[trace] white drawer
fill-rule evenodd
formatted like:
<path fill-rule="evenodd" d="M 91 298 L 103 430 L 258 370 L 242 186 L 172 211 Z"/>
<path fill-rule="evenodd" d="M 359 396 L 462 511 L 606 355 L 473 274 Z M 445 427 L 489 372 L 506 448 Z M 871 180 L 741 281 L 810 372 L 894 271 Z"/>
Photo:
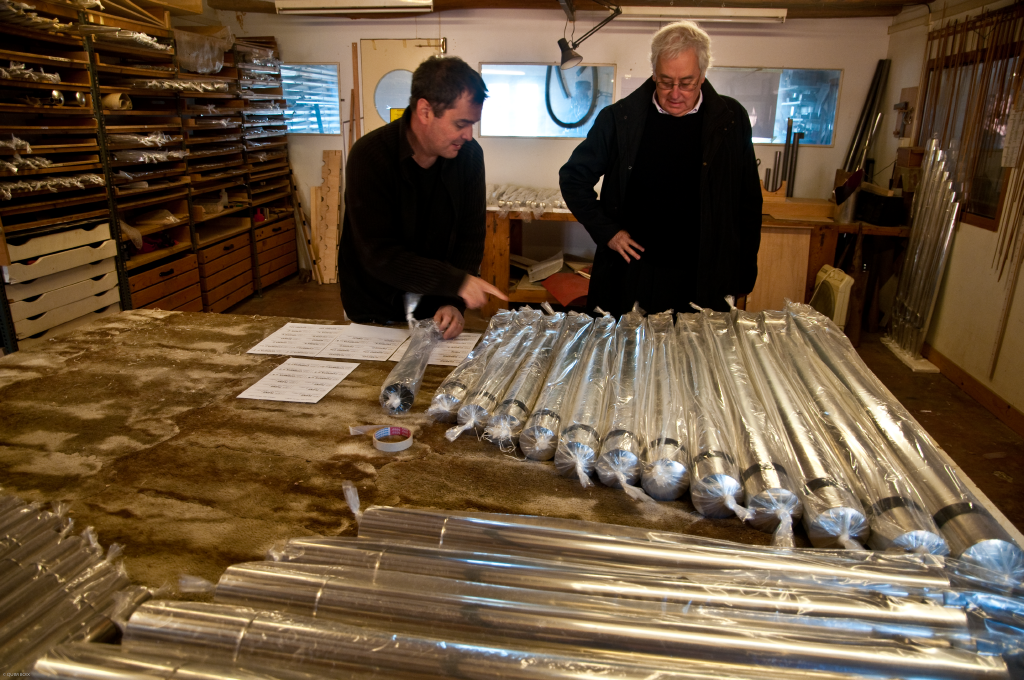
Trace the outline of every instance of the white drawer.
<path fill-rule="evenodd" d="M 108 223 L 103 223 L 87 228 L 71 229 L 67 231 L 34 237 L 20 245 L 15 245 L 10 242 L 21 240 L 14 236 L 8 237 L 8 248 L 11 261 L 20 261 L 110 239 L 110 229 Z"/>
<path fill-rule="evenodd" d="M 10 308 L 12 321 L 17 322 L 110 290 L 117 287 L 118 281 L 116 272 L 109 272 L 94 279 L 88 279 L 44 293 L 36 297 L 11 303 Z"/>
<path fill-rule="evenodd" d="M 43 313 L 33 318 L 26 319 L 15 323 L 16 335 L 19 340 L 57 326 L 94 311 L 119 301 L 119 290 L 115 287 L 102 294 L 79 300 Z"/>
<path fill-rule="evenodd" d="M 56 336 L 84 325 L 94 320 L 121 312 L 120 303 L 115 303 L 101 309 L 86 314 L 82 316 L 42 332 L 35 336 L 26 338 L 18 341 L 19 350 L 30 349 L 43 343 Z"/>
<path fill-rule="evenodd" d="M 96 263 L 82 265 L 68 270 L 22 283 L 12 284 L 5 287 L 5 291 L 9 301 L 14 302 L 26 299 L 115 271 L 115 259 L 111 257 Z"/>
<path fill-rule="evenodd" d="M 41 256 L 30 264 L 16 262 L 5 268 L 5 277 L 8 283 L 21 283 L 90 263 L 97 262 L 116 255 L 116 245 L 113 240 L 107 240 L 97 244 L 88 245 L 65 251 Z"/>

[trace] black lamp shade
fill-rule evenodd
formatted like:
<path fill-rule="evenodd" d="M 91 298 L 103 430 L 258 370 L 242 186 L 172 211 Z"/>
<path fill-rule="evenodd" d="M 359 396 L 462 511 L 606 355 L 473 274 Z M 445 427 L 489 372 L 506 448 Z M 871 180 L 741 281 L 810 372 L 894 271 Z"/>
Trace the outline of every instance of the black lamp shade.
<path fill-rule="evenodd" d="M 578 65 L 582 61 L 582 57 L 570 47 L 566 39 L 564 38 L 558 40 L 558 45 L 561 51 L 560 68 L 566 70 Z"/>

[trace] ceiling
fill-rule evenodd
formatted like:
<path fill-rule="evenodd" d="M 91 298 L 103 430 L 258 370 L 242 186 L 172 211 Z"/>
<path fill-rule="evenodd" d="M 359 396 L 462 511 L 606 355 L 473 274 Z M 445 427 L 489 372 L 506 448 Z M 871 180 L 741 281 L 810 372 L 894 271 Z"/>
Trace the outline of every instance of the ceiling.
<path fill-rule="evenodd" d="M 671 0 L 621 0 L 620 4 L 626 6 L 704 7 L 783 8 L 787 9 L 787 18 L 834 18 L 892 16 L 899 14 L 905 7 L 927 3 L 920 0 L 789 0 L 776 2 L 754 1 L 689 0 L 682 2 Z M 435 11 L 467 9 L 560 9 L 559 0 L 433 0 Z M 273 2 L 265 0 L 207 0 L 207 4 L 214 9 L 233 11 L 275 13 Z M 602 6 L 591 0 L 575 0 L 576 10 L 588 10 L 605 11 Z M 362 15 L 362 18 L 384 18 L 376 15 Z"/>

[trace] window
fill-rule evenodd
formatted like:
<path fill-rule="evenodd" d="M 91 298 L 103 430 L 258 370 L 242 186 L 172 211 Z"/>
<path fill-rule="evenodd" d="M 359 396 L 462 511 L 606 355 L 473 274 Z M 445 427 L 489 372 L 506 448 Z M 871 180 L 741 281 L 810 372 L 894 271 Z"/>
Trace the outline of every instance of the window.
<path fill-rule="evenodd" d="M 737 67 L 713 67 L 708 69 L 707 77 L 718 93 L 735 98 L 746 108 L 751 123 L 754 144 L 785 143 L 788 119 L 793 118 L 793 132 L 803 132 L 805 136 L 800 142 L 802 146 L 811 145 L 831 146 L 834 142 L 834 125 L 842 70 L 745 68 Z"/>
<path fill-rule="evenodd" d="M 281 75 L 284 97 L 286 101 L 286 116 L 287 130 L 289 134 L 325 134 L 338 135 L 342 134 L 340 111 L 340 100 L 338 87 L 339 77 L 339 64 L 282 64 Z"/>
<path fill-rule="evenodd" d="M 528 64 L 481 64 L 481 73 L 490 93 L 484 104 L 481 123 L 481 136 L 575 138 L 585 137 L 601 109 L 611 104 L 614 90 L 615 66 L 583 65 L 563 71 L 556 65 Z"/>

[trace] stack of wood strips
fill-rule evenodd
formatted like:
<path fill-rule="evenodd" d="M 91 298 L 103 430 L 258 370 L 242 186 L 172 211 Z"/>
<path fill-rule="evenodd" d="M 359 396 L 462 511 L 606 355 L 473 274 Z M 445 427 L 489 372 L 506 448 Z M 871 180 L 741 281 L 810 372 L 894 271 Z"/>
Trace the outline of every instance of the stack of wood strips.
<path fill-rule="evenodd" d="M 323 183 L 319 186 L 311 187 L 311 210 L 310 218 L 315 265 L 317 279 L 322 283 L 337 283 L 337 278 L 341 207 L 342 173 L 344 152 L 340 150 L 323 152 L 324 164 L 322 168 Z"/>

